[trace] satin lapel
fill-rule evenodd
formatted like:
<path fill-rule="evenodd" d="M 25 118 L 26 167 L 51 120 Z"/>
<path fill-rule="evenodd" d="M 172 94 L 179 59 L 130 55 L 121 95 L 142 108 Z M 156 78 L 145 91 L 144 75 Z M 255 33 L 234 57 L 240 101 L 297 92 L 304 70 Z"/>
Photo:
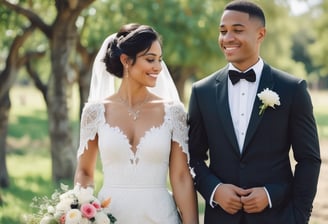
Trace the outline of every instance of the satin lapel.
<path fill-rule="evenodd" d="M 224 129 L 230 142 L 232 143 L 234 149 L 240 156 L 240 152 L 232 121 L 228 98 L 228 80 L 227 82 L 228 74 L 228 68 L 227 66 L 225 70 L 224 68 L 219 74 L 216 80 L 217 90 L 217 105 L 219 113 L 218 114 L 223 124 L 222 128 Z"/>
<path fill-rule="evenodd" d="M 255 133 L 258 126 L 262 119 L 263 115 L 261 117 L 259 114 L 259 108 L 261 104 L 260 100 L 259 99 L 256 94 L 256 96 L 253 107 L 247 131 L 245 138 L 244 146 L 242 152 L 246 152 L 244 151 L 247 150 L 247 147 L 252 138 Z M 272 89 L 274 84 L 273 79 L 272 71 L 270 67 L 266 64 L 264 64 L 260 82 L 258 87 L 257 94 L 264 90 L 266 88 Z"/>

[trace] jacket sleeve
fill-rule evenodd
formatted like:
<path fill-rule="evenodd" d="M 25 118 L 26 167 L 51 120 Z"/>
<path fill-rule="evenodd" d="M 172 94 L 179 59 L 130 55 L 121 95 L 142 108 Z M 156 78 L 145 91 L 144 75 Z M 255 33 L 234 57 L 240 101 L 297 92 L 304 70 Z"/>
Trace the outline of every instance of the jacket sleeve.
<path fill-rule="evenodd" d="M 194 179 L 194 183 L 196 188 L 208 203 L 210 203 L 211 196 L 216 186 L 221 182 L 210 170 L 205 161 L 208 160 L 208 143 L 205 128 L 203 124 L 203 120 L 201 111 L 199 105 L 197 93 L 197 88 L 193 86 L 189 103 L 188 115 L 189 133 L 189 139 L 190 165 Z"/>
<path fill-rule="evenodd" d="M 311 214 L 313 202 L 317 189 L 317 185 L 321 162 L 319 144 L 315 119 L 313 113 L 313 108 L 310 96 L 307 90 L 306 82 L 304 81 L 300 81 L 292 104 L 290 128 L 291 128 L 291 140 L 294 157 L 296 162 L 293 185 L 293 200 L 295 216 L 297 223 L 308 223 Z"/>

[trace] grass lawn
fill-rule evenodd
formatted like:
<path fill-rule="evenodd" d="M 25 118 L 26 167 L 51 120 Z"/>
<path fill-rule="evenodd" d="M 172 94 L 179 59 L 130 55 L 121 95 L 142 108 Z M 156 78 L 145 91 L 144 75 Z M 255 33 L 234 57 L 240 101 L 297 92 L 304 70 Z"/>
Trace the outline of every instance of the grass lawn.
<path fill-rule="evenodd" d="M 47 122 L 47 116 L 44 103 L 41 95 L 35 89 L 26 87 L 15 87 L 11 93 L 12 107 L 10 114 L 9 134 L 8 139 L 7 166 L 10 177 L 10 188 L 0 190 L 4 203 L 0 209 L 0 224 L 16 224 L 23 223 L 23 214 L 33 213 L 29 206 L 33 197 L 46 195 L 50 196 L 56 187 L 51 180 L 51 166 Z M 320 139 L 328 139 L 328 106 L 327 101 L 328 95 L 328 91 L 311 92 L 320 135 Z M 73 131 L 78 125 L 77 117 L 78 111 L 78 102 L 72 101 L 71 105 Z M 204 208 L 204 203 L 201 197 L 199 201 L 200 212 L 202 215 Z M 98 166 L 96 177 L 100 178 L 100 166 Z M 101 179 L 96 179 L 96 186 L 101 186 Z M 72 186 L 72 181 L 68 180 L 63 182 Z M 77 130 L 73 135 L 78 136 Z M 73 99 L 77 97 L 72 96 Z"/>

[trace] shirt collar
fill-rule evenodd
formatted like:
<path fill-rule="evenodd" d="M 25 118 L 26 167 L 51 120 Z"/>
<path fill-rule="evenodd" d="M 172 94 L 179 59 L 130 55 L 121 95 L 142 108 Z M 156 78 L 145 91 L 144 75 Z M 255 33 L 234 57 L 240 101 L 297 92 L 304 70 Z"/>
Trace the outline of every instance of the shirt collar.
<path fill-rule="evenodd" d="M 263 69 L 264 63 L 262 59 L 263 58 L 259 58 L 259 59 L 256 64 L 255 64 L 244 71 L 247 72 L 249 70 L 253 69 L 255 73 L 257 78 L 259 79 L 261 76 L 262 71 Z M 229 65 L 228 69 L 231 70 L 235 70 L 241 72 L 241 71 L 234 66 L 233 65 L 232 63 L 229 63 Z"/>

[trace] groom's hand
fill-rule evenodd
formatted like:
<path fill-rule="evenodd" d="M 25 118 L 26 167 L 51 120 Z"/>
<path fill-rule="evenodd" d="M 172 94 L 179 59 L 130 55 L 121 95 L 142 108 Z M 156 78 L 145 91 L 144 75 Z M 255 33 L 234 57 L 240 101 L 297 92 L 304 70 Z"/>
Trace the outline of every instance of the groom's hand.
<path fill-rule="evenodd" d="M 248 191 L 231 184 L 221 184 L 216 190 L 215 194 L 213 199 L 223 210 L 230 214 L 234 214 L 236 213 L 243 208 L 243 205 L 241 201 L 241 197 L 242 195 L 246 196 L 249 192 Z"/>
<path fill-rule="evenodd" d="M 263 211 L 269 204 L 268 198 L 266 193 L 263 187 L 256 187 L 258 188 L 254 188 L 248 189 L 249 193 L 247 196 L 241 196 L 241 203 L 242 201 L 244 211 L 248 213 L 257 213 Z"/>

